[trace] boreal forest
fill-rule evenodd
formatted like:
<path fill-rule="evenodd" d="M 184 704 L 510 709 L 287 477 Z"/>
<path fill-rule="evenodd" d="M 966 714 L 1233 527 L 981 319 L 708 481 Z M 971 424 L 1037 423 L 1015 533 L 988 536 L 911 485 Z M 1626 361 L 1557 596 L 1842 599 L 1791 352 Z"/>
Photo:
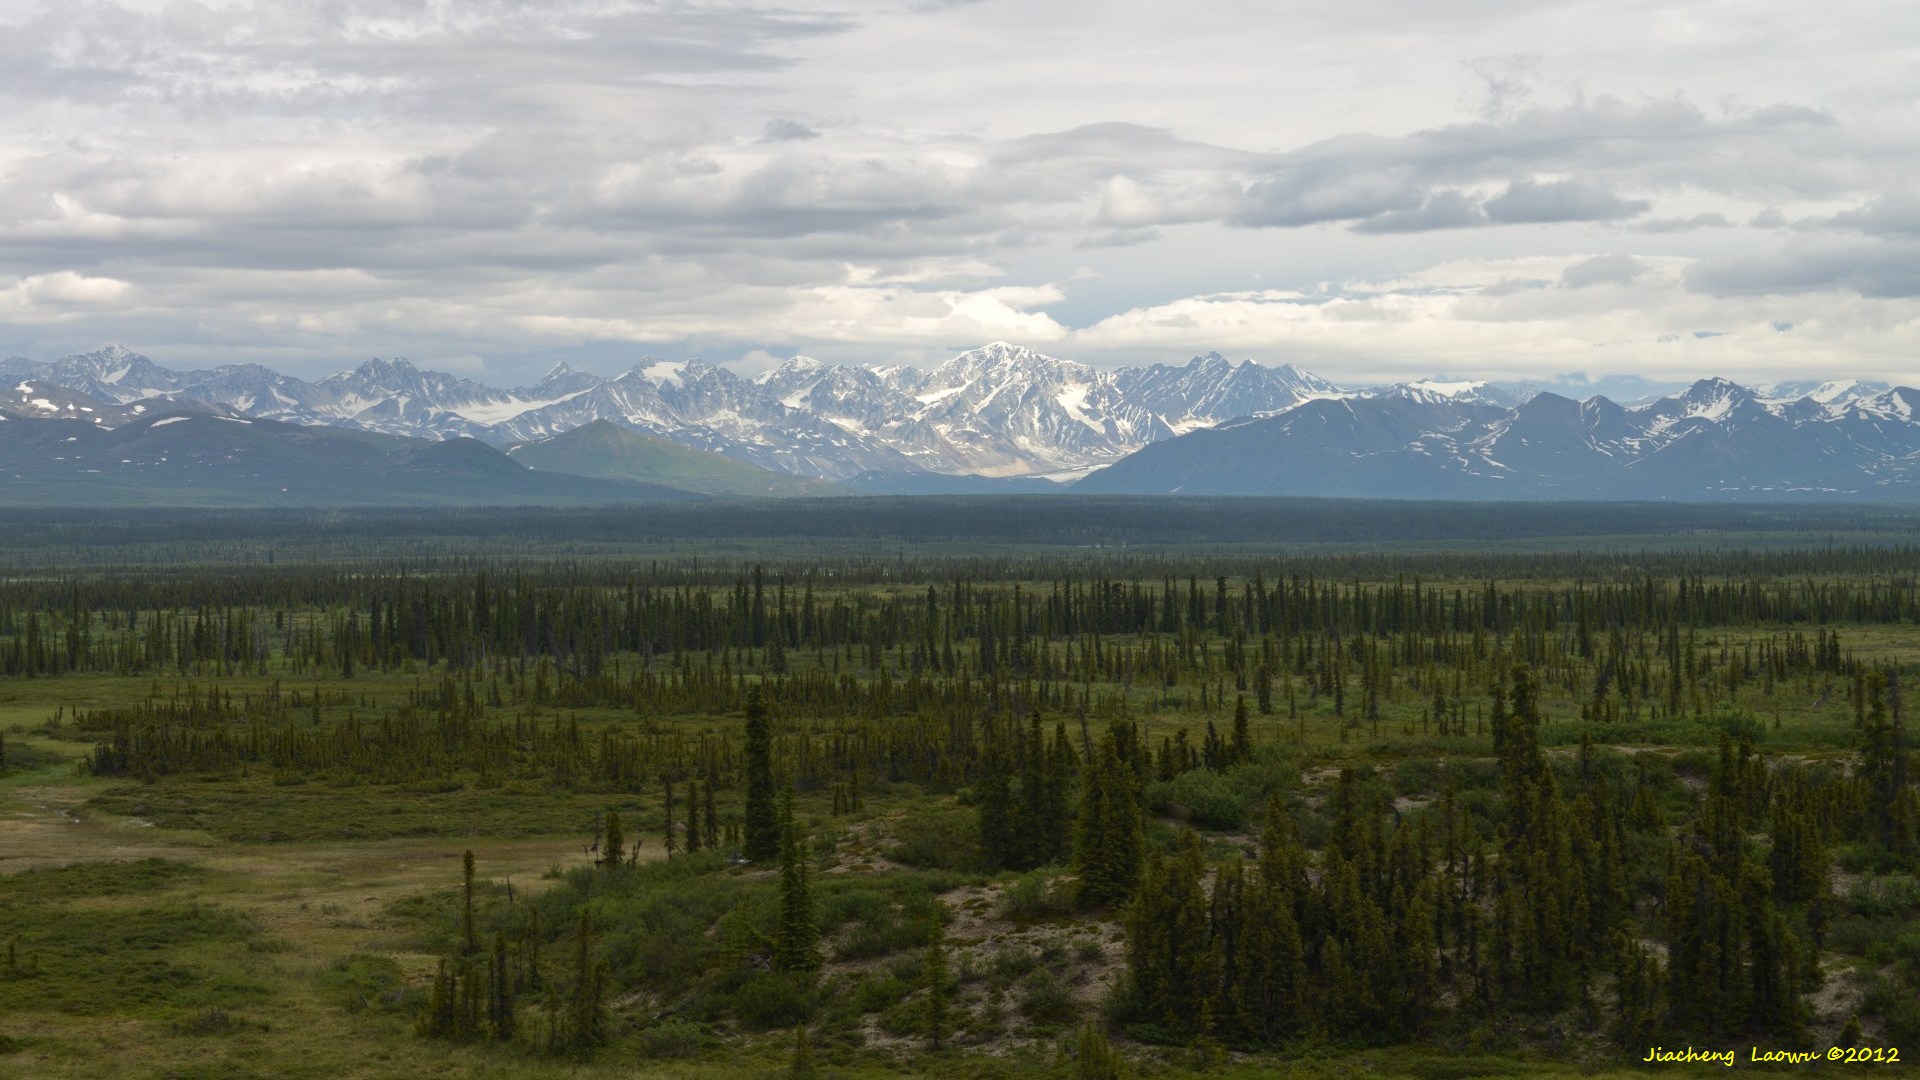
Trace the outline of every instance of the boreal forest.
<path fill-rule="evenodd" d="M 0 1073 L 17 1076 L 1052 1077 L 1638 1075 L 1688 1051 L 1794 1075 L 1898 1074 L 1920 1058 L 1920 789 L 1906 703 L 1920 671 L 1920 515 L 1853 508 L 1540 507 L 1265 500 L 1176 501 L 997 499 L 534 511 L 108 512 L 0 516 Z"/>

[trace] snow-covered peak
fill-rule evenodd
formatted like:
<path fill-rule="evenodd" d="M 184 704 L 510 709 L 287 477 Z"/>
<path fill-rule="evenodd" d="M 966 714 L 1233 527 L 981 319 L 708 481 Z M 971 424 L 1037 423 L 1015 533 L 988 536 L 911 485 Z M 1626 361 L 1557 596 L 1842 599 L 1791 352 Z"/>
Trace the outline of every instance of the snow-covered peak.
<path fill-rule="evenodd" d="M 531 388 L 516 392 L 515 396 L 549 399 L 556 397 L 585 391 L 597 385 L 603 381 L 599 376 L 578 370 L 564 360 L 557 363 Z"/>
<path fill-rule="evenodd" d="M 1339 387 L 1318 375 L 1300 368 L 1290 362 L 1273 369 L 1274 378 L 1283 385 L 1304 395 L 1313 396 L 1330 396 L 1340 393 Z"/>
<path fill-rule="evenodd" d="M 803 355 L 795 355 L 775 367 L 759 373 L 751 380 L 754 384 L 763 386 L 774 385 L 787 385 L 798 380 L 819 377 L 827 366 L 815 358 Z"/>
<path fill-rule="evenodd" d="M 1863 415 L 1913 424 L 1920 415 L 1920 391 L 1909 387 L 1894 387 L 1874 395 L 1855 400 L 1850 403 L 1850 410 Z"/>
<path fill-rule="evenodd" d="M 386 359 L 375 357 L 350 370 L 335 373 L 322 380 L 322 384 L 331 384 L 360 390 L 397 388 L 418 381 L 421 371 L 404 358 Z"/>
<path fill-rule="evenodd" d="M 1755 395 L 1745 388 L 1724 378 L 1715 377 L 1699 380 L 1676 398 L 1686 406 L 1686 415 L 1699 417 L 1715 422 L 1724 421 L 1739 405 L 1754 399 Z"/>
<path fill-rule="evenodd" d="M 1467 381 L 1463 380 L 1447 381 L 1436 377 L 1410 381 L 1402 385 L 1412 389 L 1430 392 L 1443 396 L 1457 398 L 1468 397 L 1488 385 L 1485 381 Z"/>
<path fill-rule="evenodd" d="M 692 361 L 671 361 L 650 357 L 646 357 L 636 363 L 630 370 L 629 374 L 659 386 L 678 386 L 684 384 Z"/>
<path fill-rule="evenodd" d="M 1759 393 L 1768 404 L 1777 404 L 1806 399 L 1823 406 L 1839 408 L 1883 393 L 1892 388 L 1888 383 L 1850 378 L 1844 378 L 1819 382 L 1807 381 L 1774 383 L 1760 388 Z"/>
<path fill-rule="evenodd" d="M 1089 366 L 1056 358 L 1024 347 L 1002 342 L 995 342 L 955 356 L 930 374 L 925 383 L 927 391 L 937 391 L 984 381 L 988 385 L 999 386 L 1018 381 L 1046 385 L 1067 381 L 1090 381 L 1096 373 Z"/>
<path fill-rule="evenodd" d="M 111 342 L 102 348 L 92 353 L 82 354 L 86 359 L 95 360 L 107 365 L 121 366 L 119 377 L 125 377 L 125 366 L 130 366 L 133 361 L 147 359 L 115 342 Z M 113 382 L 118 379 L 103 377 L 103 381 Z"/>
<path fill-rule="evenodd" d="M 1515 403 L 1508 394 L 1485 381 L 1460 379 L 1443 376 L 1434 376 L 1394 384 L 1361 392 L 1362 396 L 1390 398 L 1402 398 L 1425 404 L 1473 404 L 1512 407 Z"/>

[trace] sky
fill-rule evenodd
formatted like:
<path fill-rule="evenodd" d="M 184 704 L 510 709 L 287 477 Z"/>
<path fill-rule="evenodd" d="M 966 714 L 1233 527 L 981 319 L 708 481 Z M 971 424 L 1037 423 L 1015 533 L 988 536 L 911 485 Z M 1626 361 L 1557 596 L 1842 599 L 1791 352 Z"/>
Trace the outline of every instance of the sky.
<path fill-rule="evenodd" d="M 1434 374 L 1576 385 L 1721 375 L 1756 382 L 1850 376 L 1920 384 L 1920 4 L 1851 0 L 1451 0 L 1185 0 L 903 0 L 899 3 L 261 0 L 0 0 L 0 354 L 48 359 L 115 340 L 176 368 L 252 360 L 309 378 L 382 355 L 508 384 L 531 382 L 557 359 L 611 374 L 645 356 L 709 358 L 750 373 L 799 352 L 829 361 L 927 363 L 1003 339 L 1094 365 L 1171 362 L 1212 350 L 1358 383 Z"/>

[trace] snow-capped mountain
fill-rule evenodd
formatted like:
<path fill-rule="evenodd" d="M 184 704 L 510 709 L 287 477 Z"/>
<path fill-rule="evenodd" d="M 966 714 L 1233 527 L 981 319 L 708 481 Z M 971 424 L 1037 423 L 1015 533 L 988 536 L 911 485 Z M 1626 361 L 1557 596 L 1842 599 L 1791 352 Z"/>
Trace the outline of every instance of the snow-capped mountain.
<path fill-rule="evenodd" d="M 1001 341 L 959 354 L 935 369 L 833 365 L 798 356 L 752 380 L 699 360 L 641 359 L 628 371 L 607 379 L 559 364 L 534 386 L 502 390 L 459 376 L 419 368 L 401 359 L 375 360 L 311 383 L 251 363 L 175 373 L 118 346 L 47 363 L 16 360 L 0 364 L 0 377 L 32 376 L 122 406 L 150 399 L 215 403 L 243 416 L 435 438 L 473 437 L 499 445 L 546 438 L 602 420 L 788 473 L 830 479 L 876 474 L 1072 477 L 1113 462 L 1152 442 L 1238 417 L 1271 413 L 1346 391 L 1292 366 L 1273 368 L 1210 354 L 1182 364 L 1102 370 Z"/>
<path fill-rule="evenodd" d="M 1122 369 L 1114 374 L 1116 385 L 1126 397 L 1155 413 L 1173 431 L 1179 433 L 1215 425 L 1229 419 L 1279 412 L 1313 398 L 1337 396 L 1343 392 L 1329 382 L 1290 364 L 1273 369 L 1244 360 L 1236 366 L 1216 352 L 1194 357 L 1182 366 L 1156 364 L 1143 368 Z"/>
<path fill-rule="evenodd" d="M 141 398 L 158 396 L 180 388 L 182 375 L 166 369 L 116 343 L 90 353 L 74 354 L 52 362 L 38 362 L 17 358 L 0 363 L 0 375 L 11 380 L 37 379 L 113 404 L 124 404 Z"/>
<path fill-rule="evenodd" d="M 1920 391 L 1898 386 L 1862 397 L 1778 399 L 1724 379 L 1703 379 L 1674 394 L 1626 407 L 1600 396 L 1581 401 L 1542 392 L 1513 407 L 1419 386 L 1313 400 L 1271 417 L 1231 423 L 1150 446 L 1078 483 L 1075 490 L 1098 493 L 1293 494 L 1407 497 L 1695 499 L 1766 498 L 1920 498 Z"/>
<path fill-rule="evenodd" d="M 1518 405 L 1522 400 L 1520 396 L 1485 381 L 1453 379 L 1433 377 L 1360 390 L 1355 396 L 1366 397 L 1394 396 L 1425 403 L 1439 403 L 1448 402 L 1485 405 L 1508 408 Z"/>
<path fill-rule="evenodd" d="M 1210 352 L 1181 363 L 1102 369 L 1000 341 L 958 354 L 937 367 L 834 365 L 800 355 L 751 379 L 698 359 L 643 358 L 610 378 L 558 364 L 534 385 L 504 389 L 397 360 L 375 360 L 311 383 L 252 363 L 176 372 L 117 345 L 48 362 L 0 361 L 0 417 L 72 418 L 108 430 L 182 408 L 308 426 L 346 427 L 404 437 L 470 437 L 502 447 L 548 439 L 600 421 L 781 472 L 830 480 L 856 479 L 865 490 L 946 490 L 955 477 L 1002 484 L 1018 477 L 1085 478 L 1081 490 L 1561 497 L 1727 497 L 1812 493 L 1895 496 L 1920 482 L 1920 391 L 1855 380 L 1750 387 L 1709 378 L 1667 395 L 1624 405 L 1444 375 L 1381 386 L 1344 388 L 1290 365 L 1271 367 Z"/>
<path fill-rule="evenodd" d="M 1823 405 L 1844 405 L 1883 393 L 1892 388 L 1886 383 L 1848 379 L 1818 382 L 1808 381 L 1775 383 L 1754 388 L 1762 397 L 1773 401 L 1790 402 L 1806 398 Z"/>
<path fill-rule="evenodd" d="M 1180 366 L 1157 364 L 1145 368 L 1097 369 L 1001 341 L 960 354 L 934 370 L 829 366 L 807 357 L 795 358 L 755 380 L 788 407 L 808 411 L 854 434 L 877 437 L 928 471 L 986 476 L 1074 474 L 1111 462 L 1151 442 L 1233 418 L 1287 409 L 1313 396 L 1340 393 L 1333 385 L 1292 367 L 1268 368 L 1245 360 L 1236 366 L 1214 353 Z"/>

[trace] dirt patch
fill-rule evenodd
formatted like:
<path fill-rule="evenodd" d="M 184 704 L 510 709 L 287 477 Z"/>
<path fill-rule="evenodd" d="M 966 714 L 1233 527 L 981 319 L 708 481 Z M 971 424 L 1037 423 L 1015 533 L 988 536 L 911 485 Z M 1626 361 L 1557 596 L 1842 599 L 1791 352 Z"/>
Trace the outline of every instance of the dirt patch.
<path fill-rule="evenodd" d="M 211 841 L 157 831 L 140 819 L 103 818 L 80 810 L 91 792 L 79 786 L 18 787 L 7 792 L 7 802 L 0 810 L 0 874 L 54 868 L 87 862 L 121 861 L 155 857 L 192 861 L 204 856 L 212 847 Z"/>

